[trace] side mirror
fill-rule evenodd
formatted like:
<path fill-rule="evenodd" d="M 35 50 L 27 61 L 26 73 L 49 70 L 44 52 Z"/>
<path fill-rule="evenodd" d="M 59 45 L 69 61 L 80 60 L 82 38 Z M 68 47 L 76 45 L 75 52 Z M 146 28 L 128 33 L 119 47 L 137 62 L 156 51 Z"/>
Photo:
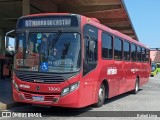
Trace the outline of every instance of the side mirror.
<path fill-rule="evenodd" d="M 6 36 L 5 38 L 6 40 L 5 39 L 6 44 L 5 42 L 5 48 L 7 49 L 9 45 L 9 36 Z"/>
<path fill-rule="evenodd" d="M 14 37 L 15 35 L 15 30 L 12 30 L 6 33 L 5 41 L 5 45 L 6 51 L 13 51 L 14 50 L 13 46 L 11 46 L 9 45 L 9 41 L 10 37 Z"/>

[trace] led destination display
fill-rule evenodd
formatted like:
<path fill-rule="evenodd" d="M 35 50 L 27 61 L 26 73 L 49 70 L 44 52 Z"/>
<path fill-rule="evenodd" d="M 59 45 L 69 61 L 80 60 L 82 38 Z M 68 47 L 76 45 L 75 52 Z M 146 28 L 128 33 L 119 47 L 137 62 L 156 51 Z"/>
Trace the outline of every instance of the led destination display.
<path fill-rule="evenodd" d="M 16 26 L 19 28 L 32 27 L 30 28 L 35 27 L 78 27 L 78 20 L 76 16 L 50 16 L 48 17 L 33 17 L 23 18 L 19 19 L 19 24 Z"/>

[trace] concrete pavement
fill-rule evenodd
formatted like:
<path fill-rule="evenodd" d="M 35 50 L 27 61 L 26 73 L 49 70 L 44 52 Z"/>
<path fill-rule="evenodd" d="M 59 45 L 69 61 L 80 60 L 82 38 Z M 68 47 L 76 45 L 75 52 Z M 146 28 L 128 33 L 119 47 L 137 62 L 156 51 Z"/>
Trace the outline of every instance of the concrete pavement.
<path fill-rule="evenodd" d="M 9 79 L 0 79 L 0 110 L 5 110 L 10 108 L 13 107 L 18 106 L 23 104 L 17 103 L 15 103 L 12 98 L 12 93 L 11 84 L 11 80 Z"/>
<path fill-rule="evenodd" d="M 137 94 L 126 93 L 110 99 L 106 101 L 104 105 L 102 107 L 98 108 L 94 108 L 93 106 L 89 106 L 81 109 L 77 109 L 59 108 L 55 107 L 51 108 L 47 108 L 34 106 L 26 104 L 27 105 L 13 107 L 7 110 L 8 112 L 17 113 L 41 113 L 43 118 L 44 117 L 48 120 L 56 119 L 61 120 L 67 119 L 73 120 L 77 119 L 81 120 L 86 119 L 102 119 L 117 120 L 115 119 L 121 120 L 125 119 L 126 120 L 135 120 L 139 119 L 144 120 L 156 120 L 160 119 L 160 118 L 154 117 L 147 117 L 143 116 L 139 117 L 121 117 L 123 118 L 116 117 L 118 118 L 111 117 L 107 117 L 106 113 L 110 116 L 108 113 L 115 113 L 115 116 L 119 116 L 116 114 L 122 113 L 122 116 L 126 116 L 124 115 L 130 116 L 127 114 L 131 114 L 131 116 L 135 115 L 135 113 L 146 113 L 146 112 L 152 115 L 159 116 L 160 116 L 160 101 L 159 103 L 160 97 L 159 93 L 160 91 L 160 73 L 154 77 L 150 77 L 150 81 L 141 88 L 140 89 L 139 93 Z M 17 120 L 21 120 L 23 118 L 16 118 Z M 104 114 L 103 118 L 97 116 L 101 116 Z M 7 119 L 11 120 L 14 118 L 8 118 Z M 37 118 L 33 118 L 31 119 L 35 119 Z M 4 119 L 2 118 L 0 118 L 0 119 Z"/>

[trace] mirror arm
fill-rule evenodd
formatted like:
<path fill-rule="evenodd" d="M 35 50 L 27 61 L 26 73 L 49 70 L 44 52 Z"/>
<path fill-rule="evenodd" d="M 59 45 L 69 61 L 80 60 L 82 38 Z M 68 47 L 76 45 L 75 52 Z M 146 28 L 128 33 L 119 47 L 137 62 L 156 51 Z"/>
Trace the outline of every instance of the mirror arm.
<path fill-rule="evenodd" d="M 12 30 L 8 32 L 7 31 L 6 36 L 9 36 L 7 35 L 13 32 L 15 32 L 15 30 Z"/>

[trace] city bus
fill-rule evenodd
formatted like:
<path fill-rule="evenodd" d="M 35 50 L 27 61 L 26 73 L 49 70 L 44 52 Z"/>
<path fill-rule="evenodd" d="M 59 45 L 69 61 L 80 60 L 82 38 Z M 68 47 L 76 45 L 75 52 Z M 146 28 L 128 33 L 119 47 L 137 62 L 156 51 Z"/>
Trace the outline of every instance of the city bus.
<path fill-rule="evenodd" d="M 157 75 L 159 69 L 158 68 L 158 64 L 153 62 L 151 65 L 151 76 L 155 77 L 153 76 Z"/>
<path fill-rule="evenodd" d="M 16 50 L 14 58 L 13 83 L 13 99 L 17 102 L 49 106 L 55 106 L 75 108 L 81 108 L 89 105 L 93 105 L 100 108 L 104 103 L 105 100 L 130 91 L 136 94 L 141 86 L 148 82 L 150 74 L 150 52 L 148 47 L 128 36 L 101 24 L 96 18 L 89 18 L 78 14 L 62 13 L 45 13 L 43 14 L 36 14 L 24 16 L 18 19 L 16 27 Z"/>

